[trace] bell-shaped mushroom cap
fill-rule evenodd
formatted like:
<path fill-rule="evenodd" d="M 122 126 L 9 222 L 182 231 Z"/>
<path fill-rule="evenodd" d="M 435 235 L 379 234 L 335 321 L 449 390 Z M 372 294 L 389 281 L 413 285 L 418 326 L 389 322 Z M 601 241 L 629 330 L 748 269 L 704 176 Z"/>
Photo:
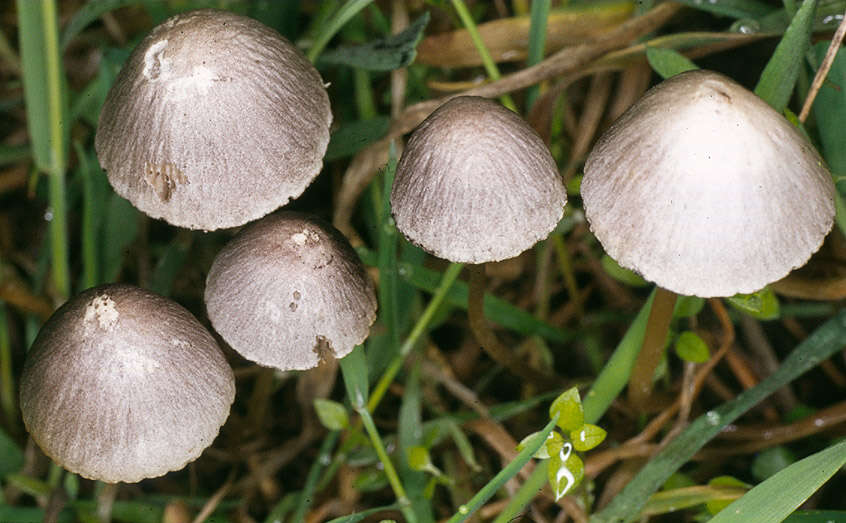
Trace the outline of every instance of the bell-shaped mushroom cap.
<path fill-rule="evenodd" d="M 550 152 L 535 131 L 519 116 L 495 102 L 479 97 L 462 96 L 452 99 L 437 109 L 414 130 L 399 162 L 391 194 L 392 211 L 398 229 L 413 243 L 436 256 L 456 262 L 479 263 L 502 260 L 516 256 L 549 234 L 561 218 L 566 200 L 566 192 Z"/>
<path fill-rule="evenodd" d="M 42 328 L 27 357 L 21 380 L 20 403 L 24 423 L 35 441 L 48 456 L 67 469 L 88 478 L 111 482 L 135 482 L 179 469 L 195 459 L 211 444 L 228 416 L 235 392 L 233 373 L 213 337 L 189 312 L 173 301 L 132 286 L 117 284 L 92 288 L 74 297 L 55 312 Z"/>
<path fill-rule="evenodd" d="M 182 227 L 209 230 L 240 225 L 265 215 L 300 195 L 320 171 L 329 136 L 329 128 L 332 118 L 328 96 L 318 72 L 291 43 L 258 21 L 223 11 L 206 9 L 175 15 L 153 29 L 131 54 L 112 87 L 101 112 L 94 147 L 115 191 L 148 215 Z"/>
<path fill-rule="evenodd" d="M 280 212 L 266 217 L 244 228 L 217 255 L 207 276 L 205 299 L 208 315 L 216 331 L 241 355 L 261 365 L 287 370 L 309 369 L 330 358 L 342 358 L 366 338 L 376 315 L 376 300 L 373 285 L 357 255 L 343 235 L 329 224 L 300 213 Z"/>
<path fill-rule="evenodd" d="M 753 292 L 778 279 L 805 262 L 819 248 L 834 219 L 833 182 L 817 152 L 790 123 L 757 96 L 723 75 L 707 71 L 691 71 L 671 78 L 650 90 L 606 131 L 587 158 L 581 192 L 591 229 L 612 258 L 661 286 L 680 294 L 710 297 Z"/>

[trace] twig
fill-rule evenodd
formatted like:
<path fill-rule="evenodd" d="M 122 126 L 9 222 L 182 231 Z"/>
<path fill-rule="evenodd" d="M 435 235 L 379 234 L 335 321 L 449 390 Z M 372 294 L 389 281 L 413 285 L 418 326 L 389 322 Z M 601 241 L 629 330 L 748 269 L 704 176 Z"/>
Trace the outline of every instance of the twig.
<path fill-rule="evenodd" d="M 405 103 L 408 71 L 406 67 L 395 70 L 391 72 L 391 117 L 396 118 L 400 115 Z M 391 32 L 395 35 L 407 28 L 409 24 L 409 15 L 405 0 L 393 0 L 391 4 Z"/>
<path fill-rule="evenodd" d="M 563 173 L 564 180 L 570 180 L 587 155 L 595 138 L 611 92 L 612 76 L 610 72 L 597 72 L 591 79 L 577 131 L 569 155 L 570 160 Z"/>
<path fill-rule="evenodd" d="M 757 362 L 765 377 L 775 372 L 780 365 L 774 350 L 767 337 L 759 321 L 747 315 L 743 315 L 740 320 L 740 324 L 746 339 L 749 349 L 754 356 L 753 360 Z M 798 405 L 798 400 L 790 385 L 775 391 L 773 398 L 779 401 L 784 412 L 789 412 Z"/>
<path fill-rule="evenodd" d="M 846 34 L 846 13 L 844 13 L 844 17 L 834 34 L 831 42 L 822 62 L 815 76 L 799 116 L 799 121 L 803 123 L 805 122 L 809 114 L 814 101 L 832 65 L 836 55 Z"/>
<path fill-rule="evenodd" d="M 759 427 L 742 427 L 729 425 L 717 436 L 723 439 L 746 440 L 743 444 L 734 443 L 725 447 L 704 449 L 697 454 L 694 459 L 700 460 L 743 454 L 751 454 L 763 449 L 798 440 L 843 424 L 846 420 L 846 405 L 842 402 L 834 406 L 823 410 L 796 422 L 790 424 L 774 427 L 769 426 Z"/>
<path fill-rule="evenodd" d="M 421 368 L 424 374 L 440 383 L 454 396 L 467 406 L 472 409 L 485 419 L 490 417 L 488 409 L 474 391 L 446 373 L 429 361 L 423 361 Z"/>
<path fill-rule="evenodd" d="M 233 468 L 224 484 L 209 498 L 195 518 L 192 523 L 203 523 L 214 511 L 232 487 L 235 475 L 235 469 Z"/>

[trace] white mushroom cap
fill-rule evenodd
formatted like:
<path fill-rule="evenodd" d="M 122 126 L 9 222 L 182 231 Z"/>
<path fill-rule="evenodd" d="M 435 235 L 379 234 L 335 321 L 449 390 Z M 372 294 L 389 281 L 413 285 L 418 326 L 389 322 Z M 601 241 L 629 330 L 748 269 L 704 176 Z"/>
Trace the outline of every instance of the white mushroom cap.
<path fill-rule="evenodd" d="M 328 96 L 318 72 L 293 45 L 271 29 L 255 20 L 227 12 L 207 9 L 175 15 L 156 27 L 135 49 L 112 86 L 101 113 L 95 141 L 98 157 L 115 191 L 147 214 L 178 226 L 208 230 L 236 226 L 258 218 L 299 196 L 321 170 L 332 118 Z"/>
<path fill-rule="evenodd" d="M 392 212 L 398 228 L 410 241 L 436 256 L 456 262 L 481 263 L 514 257 L 547 236 L 561 219 L 566 201 L 566 192 L 551 154 L 537 133 L 519 116 L 495 102 L 479 97 L 462 96 L 452 99 L 437 109 L 417 127 L 411 136 L 398 165 L 391 195 Z"/>
<path fill-rule="evenodd" d="M 24 423 L 38 446 L 58 464 L 85 477 L 110 482 L 135 482 L 182 468 L 211 444 L 228 416 L 235 392 L 233 373 L 213 337 L 190 313 L 173 301 L 132 286 L 115 284 L 92 288 L 74 297 L 55 312 L 42 328 L 27 357 L 21 380 L 20 401 Z"/>
<path fill-rule="evenodd" d="M 610 127 L 597 143 L 586 161 L 581 191 L 590 227 L 612 259 L 659 285 L 680 294 L 708 297 L 754 292 L 805 263 L 819 247 L 832 225 L 834 216 L 833 181 L 817 152 L 787 120 L 748 90 L 722 75 L 707 71 L 690 71 L 668 79 L 649 91 Z"/>
<path fill-rule="evenodd" d="M 266 217 L 244 228 L 215 258 L 207 278 L 205 296 L 208 315 L 215 329 L 233 348 L 245 357 L 262 365 L 285 370 L 300 370 L 312 368 L 328 357 L 341 358 L 366 339 L 376 315 L 376 300 L 373 286 L 359 258 L 344 236 L 329 224 L 299 213 L 281 212 Z"/>

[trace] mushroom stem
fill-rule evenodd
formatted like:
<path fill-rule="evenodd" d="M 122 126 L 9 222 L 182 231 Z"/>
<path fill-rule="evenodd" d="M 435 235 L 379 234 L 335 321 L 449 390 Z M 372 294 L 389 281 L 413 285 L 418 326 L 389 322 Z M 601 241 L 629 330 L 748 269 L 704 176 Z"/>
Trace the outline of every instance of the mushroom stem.
<path fill-rule="evenodd" d="M 118 489 L 118 483 L 113 483 L 103 482 L 100 490 L 97 496 L 97 514 L 98 520 L 102 523 L 110 523 L 112 510 Z"/>
<path fill-rule="evenodd" d="M 477 341 L 492 359 L 514 374 L 531 382 L 543 388 L 556 388 L 562 386 L 562 381 L 553 375 L 547 374 L 532 368 L 518 358 L 498 340 L 496 336 L 489 328 L 484 317 L 483 302 L 486 277 L 483 264 L 469 265 L 470 279 L 468 305 L 468 312 L 470 327 Z"/>
<path fill-rule="evenodd" d="M 643 343 L 632 371 L 629 383 L 628 391 L 629 401 L 637 411 L 644 411 L 652 391 L 654 373 L 663 355 L 668 330 L 677 297 L 676 293 L 658 286 L 655 295 L 647 322 Z"/>

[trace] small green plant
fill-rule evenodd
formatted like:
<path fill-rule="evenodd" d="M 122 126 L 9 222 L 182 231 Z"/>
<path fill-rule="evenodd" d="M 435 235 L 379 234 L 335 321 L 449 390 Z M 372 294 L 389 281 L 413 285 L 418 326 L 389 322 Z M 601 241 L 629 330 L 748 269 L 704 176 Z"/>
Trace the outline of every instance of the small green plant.
<path fill-rule="evenodd" d="M 766 320 L 778 319 L 780 311 L 779 302 L 775 294 L 768 286 L 758 291 L 750 294 L 738 294 L 729 298 L 728 301 L 733 308 L 759 319 Z"/>
<path fill-rule="evenodd" d="M 432 463 L 429 451 L 425 446 L 413 446 L 408 449 L 407 455 L 408 465 L 412 470 L 426 472 L 432 476 L 427 483 L 423 492 L 426 499 L 431 499 L 434 494 L 435 487 L 440 484 L 450 486 L 453 482 L 451 478 L 445 474 L 436 466 Z"/>
<path fill-rule="evenodd" d="M 575 452 L 587 452 L 602 443 L 608 433 L 599 426 L 586 422 L 580 395 L 576 387 L 572 387 L 557 397 L 550 406 L 549 415 L 551 420 L 555 420 L 557 429 L 549 433 L 545 442 L 533 456 L 538 459 L 548 459 L 548 482 L 557 500 L 569 493 L 580 484 L 584 477 L 584 462 Z M 537 433 L 533 433 L 523 439 L 518 448 L 522 448 L 526 442 Z"/>

